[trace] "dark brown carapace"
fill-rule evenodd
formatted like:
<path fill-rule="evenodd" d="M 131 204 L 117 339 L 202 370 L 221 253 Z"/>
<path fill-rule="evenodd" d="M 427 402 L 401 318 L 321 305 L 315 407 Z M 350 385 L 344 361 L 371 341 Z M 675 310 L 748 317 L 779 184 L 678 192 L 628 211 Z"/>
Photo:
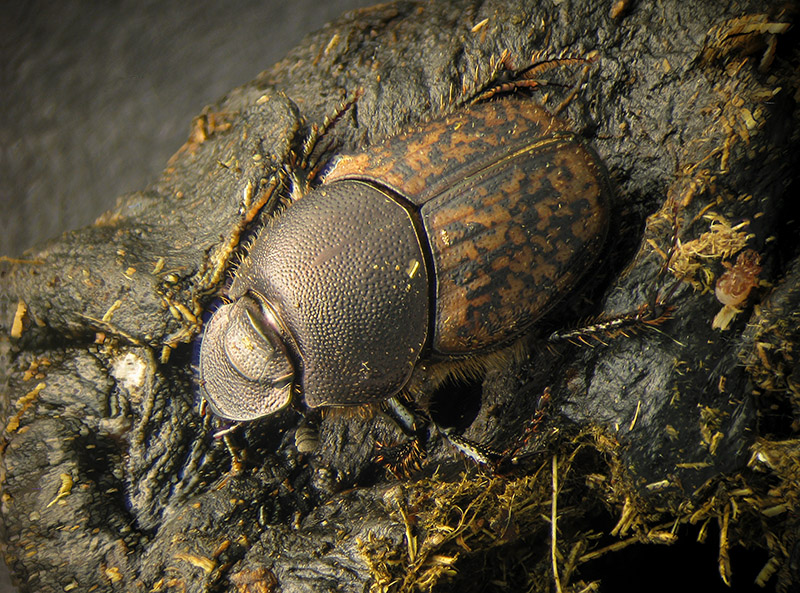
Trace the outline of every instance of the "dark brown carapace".
<path fill-rule="evenodd" d="M 299 396 L 308 407 L 361 405 L 385 401 L 403 391 L 413 394 L 424 376 L 431 387 L 459 368 L 480 372 L 492 358 L 510 350 L 553 305 L 565 297 L 593 265 L 607 234 L 610 193 L 604 170 L 596 154 L 562 122 L 529 101 L 504 99 L 474 105 L 425 124 L 354 155 L 337 157 L 319 186 L 294 201 L 264 228 L 240 267 L 227 295 L 232 302 L 219 308 L 207 325 L 201 348 L 200 373 L 205 396 L 218 415 L 241 422 L 271 414 Z"/>

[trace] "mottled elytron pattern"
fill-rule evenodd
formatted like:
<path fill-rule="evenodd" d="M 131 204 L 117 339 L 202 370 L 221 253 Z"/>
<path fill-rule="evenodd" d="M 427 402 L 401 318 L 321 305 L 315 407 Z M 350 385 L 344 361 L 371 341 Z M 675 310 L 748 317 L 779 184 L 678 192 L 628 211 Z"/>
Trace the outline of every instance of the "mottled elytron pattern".
<path fill-rule="evenodd" d="M 478 105 L 371 148 L 369 152 L 341 158 L 326 177 L 326 184 L 341 179 L 360 179 L 389 188 L 418 207 L 433 257 L 436 295 L 433 349 L 441 354 L 460 355 L 496 348 L 515 339 L 570 290 L 595 260 L 608 226 L 609 192 L 603 169 L 594 153 L 561 122 L 530 103 L 506 100 Z"/>

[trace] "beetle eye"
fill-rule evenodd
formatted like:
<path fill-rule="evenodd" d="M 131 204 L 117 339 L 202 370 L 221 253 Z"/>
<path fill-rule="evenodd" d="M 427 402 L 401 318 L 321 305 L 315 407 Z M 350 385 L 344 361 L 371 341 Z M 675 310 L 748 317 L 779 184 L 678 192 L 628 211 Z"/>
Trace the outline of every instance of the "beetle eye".
<path fill-rule="evenodd" d="M 252 298 L 245 296 L 233 303 L 220 307 L 208 322 L 201 345 L 200 360 L 201 381 L 208 401 L 215 413 L 228 419 L 241 421 L 254 419 L 274 412 L 287 404 L 290 398 L 294 372 L 289 356 L 277 330 L 275 314 L 268 308 L 263 308 Z"/>

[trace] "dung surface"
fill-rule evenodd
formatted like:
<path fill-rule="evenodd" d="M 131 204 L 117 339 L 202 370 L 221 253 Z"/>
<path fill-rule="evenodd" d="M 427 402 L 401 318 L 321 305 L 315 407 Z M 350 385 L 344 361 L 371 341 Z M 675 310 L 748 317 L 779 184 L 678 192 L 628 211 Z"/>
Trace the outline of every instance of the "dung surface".
<path fill-rule="evenodd" d="M 0 260 L 0 367 L 3 420 L 2 506 L 6 559 L 22 591 L 263 591 L 538 590 L 580 590 L 603 575 L 592 563 L 644 544 L 675 544 L 690 526 L 719 539 L 715 561 L 721 580 L 737 582 L 737 549 L 760 549 L 765 561 L 757 577 L 781 592 L 796 578 L 798 475 L 800 261 L 792 205 L 798 189 L 798 47 L 791 2 L 631 3 L 612 10 L 606 2 L 396 2 L 349 14 L 319 31 L 253 82 L 232 91 L 197 117 L 190 137 L 154 185 L 126 197 L 96 223 L 26 252 L 22 260 Z M 310 130 L 357 93 L 360 98 L 329 133 L 325 157 L 365 148 L 416 123 L 452 110 L 511 74 L 560 59 L 525 96 L 565 119 L 599 152 L 615 188 L 615 234 L 590 284 L 536 330 L 528 360 L 492 369 L 482 381 L 479 403 L 470 385 L 465 413 L 458 404 L 463 383 L 432 395 L 440 422 L 463 428 L 465 436 L 500 449 L 518 445 L 515 464 L 500 476 L 483 474 L 435 437 L 421 472 L 400 484 L 374 464 L 375 444 L 400 437 L 381 417 L 323 416 L 316 453 L 298 454 L 293 436 L 302 419 L 291 410 L 242 427 L 227 440 L 212 437 L 219 427 L 198 411 L 193 363 L 202 320 L 216 302 L 249 239 L 281 200 L 286 165 Z M 597 332 L 582 345 L 540 345 L 549 332 L 603 316 L 636 312 L 657 293 L 667 298 L 671 317 L 656 327 Z M 761 270 L 750 294 L 725 330 L 711 328 L 722 305 L 713 294 L 718 279 L 746 248 L 761 254 Z M 536 433 L 519 442 L 544 393 L 550 394 L 547 414 Z"/>

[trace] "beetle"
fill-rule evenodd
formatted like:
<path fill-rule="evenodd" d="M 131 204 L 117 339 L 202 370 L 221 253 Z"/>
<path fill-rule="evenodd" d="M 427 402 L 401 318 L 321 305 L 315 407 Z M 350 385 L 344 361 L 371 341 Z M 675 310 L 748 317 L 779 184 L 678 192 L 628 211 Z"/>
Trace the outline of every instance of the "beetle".
<path fill-rule="evenodd" d="M 595 262 L 607 235 L 611 192 L 604 167 L 596 153 L 563 122 L 530 101 L 508 98 L 472 105 L 423 124 L 360 153 L 335 157 L 320 184 L 289 204 L 262 229 L 236 273 L 224 303 L 209 319 L 202 338 L 199 367 L 202 392 L 214 413 L 231 421 L 247 421 L 273 414 L 298 397 L 309 408 L 383 403 L 404 391 L 413 394 L 425 379 L 430 387 L 460 369 L 480 373 L 496 357 L 512 351 L 535 323 L 578 284 Z"/>

